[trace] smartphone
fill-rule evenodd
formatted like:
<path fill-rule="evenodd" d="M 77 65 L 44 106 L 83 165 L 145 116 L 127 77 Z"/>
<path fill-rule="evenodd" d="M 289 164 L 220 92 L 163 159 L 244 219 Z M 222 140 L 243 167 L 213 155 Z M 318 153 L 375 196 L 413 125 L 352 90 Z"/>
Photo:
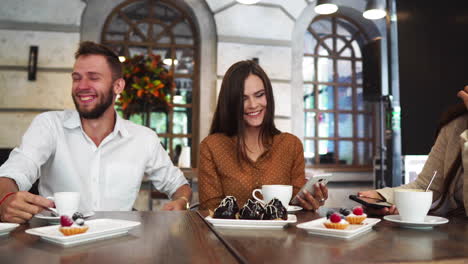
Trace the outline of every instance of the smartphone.
<path fill-rule="evenodd" d="M 377 209 L 387 208 L 392 206 L 392 204 L 382 200 L 374 198 L 363 197 L 359 197 L 356 195 L 350 195 L 349 198 L 350 199 L 359 203 L 365 206 L 366 207 Z"/>
<path fill-rule="evenodd" d="M 311 194 L 314 195 L 315 190 L 314 189 L 314 185 L 317 183 L 321 183 L 325 185 L 329 182 L 332 176 L 333 175 L 329 173 L 327 174 L 319 174 L 312 176 L 314 177 L 309 178 L 308 182 L 304 185 L 293 199 L 292 198 L 291 204 L 299 204 L 299 200 L 297 198 L 298 196 L 302 198 L 304 194 L 303 191 L 306 190 Z"/>

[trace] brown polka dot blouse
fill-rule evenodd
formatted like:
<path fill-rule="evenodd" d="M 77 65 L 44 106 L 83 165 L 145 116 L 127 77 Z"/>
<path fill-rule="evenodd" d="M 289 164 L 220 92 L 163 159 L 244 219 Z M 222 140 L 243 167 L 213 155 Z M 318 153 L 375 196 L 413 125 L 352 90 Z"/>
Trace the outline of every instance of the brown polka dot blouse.
<path fill-rule="evenodd" d="M 267 184 L 276 184 L 293 185 L 293 197 L 305 183 L 305 168 L 303 148 L 301 141 L 294 135 L 287 133 L 282 133 L 274 136 L 272 146 L 254 162 L 241 160 L 242 169 L 238 162 L 236 150 L 236 139 L 219 133 L 210 135 L 203 140 L 200 146 L 200 161 L 198 177 L 199 185 L 200 209 L 203 210 L 209 209 L 214 210 L 225 196 L 231 195 L 236 197 L 240 208 L 250 198 L 253 190 Z"/>

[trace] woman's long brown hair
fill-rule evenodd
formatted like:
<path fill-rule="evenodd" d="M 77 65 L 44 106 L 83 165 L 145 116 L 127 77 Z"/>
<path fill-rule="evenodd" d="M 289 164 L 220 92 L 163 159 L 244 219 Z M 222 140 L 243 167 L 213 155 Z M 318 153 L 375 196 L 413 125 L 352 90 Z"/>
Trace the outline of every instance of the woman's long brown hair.
<path fill-rule="evenodd" d="M 216 133 L 222 133 L 229 137 L 237 136 L 237 158 L 240 164 L 241 159 L 247 160 L 246 147 L 244 133 L 245 133 L 244 110 L 244 82 L 250 74 L 256 75 L 262 80 L 267 101 L 266 111 L 259 135 L 259 139 L 265 147 L 269 146 L 274 135 L 281 133 L 276 127 L 274 123 L 274 116 L 275 106 L 272 87 L 270 80 L 261 67 L 253 61 L 249 60 L 240 61 L 232 65 L 227 71 L 223 79 L 216 109 L 210 131 L 210 135 Z"/>
<path fill-rule="evenodd" d="M 454 180 L 459 169 L 462 165 L 462 154 L 459 148 L 456 160 L 453 162 L 448 171 L 442 187 L 442 194 L 440 202 L 431 211 L 435 211 L 439 209 L 445 202 L 448 197 L 448 191 L 451 185 Z M 468 114 L 468 111 L 464 103 L 460 103 L 453 106 L 443 113 L 438 125 L 436 132 L 436 139 L 439 134 L 442 128 L 457 118 L 463 115 Z"/>

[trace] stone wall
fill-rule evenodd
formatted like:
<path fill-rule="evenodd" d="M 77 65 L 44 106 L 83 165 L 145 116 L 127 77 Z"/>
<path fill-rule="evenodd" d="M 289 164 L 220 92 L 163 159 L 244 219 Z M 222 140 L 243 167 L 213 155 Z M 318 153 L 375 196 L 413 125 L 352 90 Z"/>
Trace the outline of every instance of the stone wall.
<path fill-rule="evenodd" d="M 63 1 L 59 0 L 45 0 L 41 1 L 23 0 L 2 0 L 2 7 L 0 11 L 0 125 L 0 148 L 11 148 L 19 144 L 22 135 L 32 120 L 37 114 L 46 110 L 58 110 L 74 107 L 70 94 L 71 84 L 70 72 L 74 61 L 73 54 L 78 44 L 80 37 L 79 33 L 81 16 L 86 4 L 78 0 Z M 30 46 L 39 46 L 36 81 L 28 81 L 27 70 L 29 51 Z"/>

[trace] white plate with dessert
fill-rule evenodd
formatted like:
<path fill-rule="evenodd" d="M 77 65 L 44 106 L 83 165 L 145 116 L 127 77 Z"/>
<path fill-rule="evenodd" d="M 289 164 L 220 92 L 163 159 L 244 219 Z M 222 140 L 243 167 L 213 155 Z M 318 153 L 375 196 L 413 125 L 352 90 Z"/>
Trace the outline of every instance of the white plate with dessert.
<path fill-rule="evenodd" d="M 360 224 L 350 224 L 344 229 L 334 229 L 325 227 L 324 223 L 328 220 L 324 217 L 319 219 L 299 224 L 295 227 L 306 230 L 308 233 L 318 235 L 328 236 L 349 239 L 361 234 L 365 233 L 371 230 L 374 225 L 381 221 L 381 219 L 375 218 L 367 218 Z"/>
<path fill-rule="evenodd" d="M 13 223 L 0 223 L 0 236 L 8 234 L 10 234 L 8 233 L 14 229 L 19 226 L 19 224 Z"/>
<path fill-rule="evenodd" d="M 96 219 L 87 221 L 83 224 L 87 227 L 83 233 L 79 233 L 72 235 L 65 235 L 65 232 L 61 231 L 63 227 L 62 225 L 58 225 L 35 228 L 26 230 L 26 233 L 39 236 L 45 240 L 65 247 L 72 246 L 88 242 L 100 240 L 124 235 L 128 233 L 128 231 L 137 226 L 140 225 L 140 222 L 114 219 Z M 70 226 L 71 230 L 76 227 Z"/>
<path fill-rule="evenodd" d="M 293 214 L 289 214 L 287 220 L 257 220 L 235 219 L 229 219 L 213 218 L 212 216 L 208 216 L 204 219 L 206 220 L 216 227 L 226 228 L 247 229 L 280 229 L 284 228 L 287 224 L 297 223 L 297 217 Z"/>

